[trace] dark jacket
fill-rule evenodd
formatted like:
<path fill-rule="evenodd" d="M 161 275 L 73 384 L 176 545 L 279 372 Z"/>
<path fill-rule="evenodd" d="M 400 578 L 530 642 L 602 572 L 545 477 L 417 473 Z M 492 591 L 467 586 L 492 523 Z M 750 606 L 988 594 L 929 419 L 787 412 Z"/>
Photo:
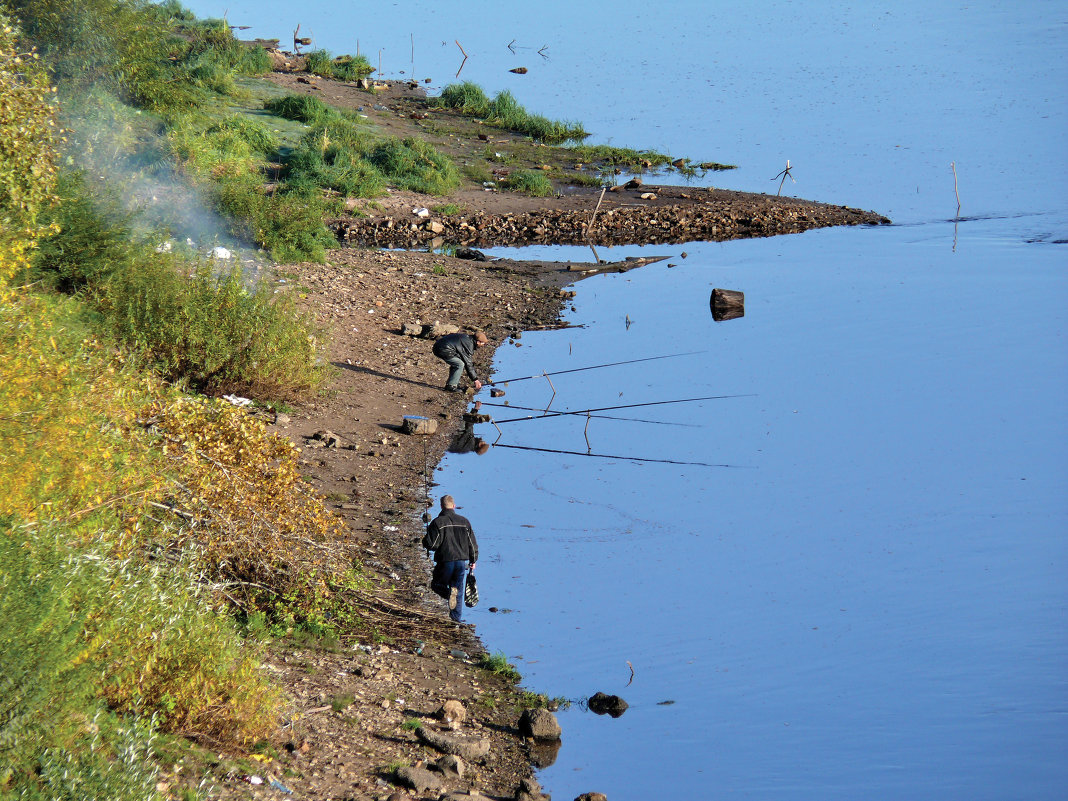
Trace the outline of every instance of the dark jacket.
<path fill-rule="evenodd" d="M 476 347 L 474 337 L 461 333 L 455 333 L 441 337 L 435 341 L 433 348 L 434 355 L 442 359 L 457 357 L 461 359 L 468 375 L 472 381 L 478 380 L 472 360 Z"/>
<path fill-rule="evenodd" d="M 478 546 L 469 520 L 450 509 L 441 512 L 430 524 L 423 540 L 424 547 L 435 552 L 435 562 L 443 562 L 465 560 L 473 564 L 478 560 Z"/>

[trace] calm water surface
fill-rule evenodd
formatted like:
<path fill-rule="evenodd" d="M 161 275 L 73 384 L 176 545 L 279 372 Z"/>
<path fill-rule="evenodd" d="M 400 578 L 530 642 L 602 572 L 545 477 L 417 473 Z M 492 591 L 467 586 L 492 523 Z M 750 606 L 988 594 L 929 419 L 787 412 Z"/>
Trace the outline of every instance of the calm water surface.
<path fill-rule="evenodd" d="M 784 799 L 1060 799 L 1068 795 L 1068 500 L 1068 346 L 1066 342 L 1068 202 L 1061 163 L 1068 147 L 1068 10 L 1059 2 L 963 4 L 909 0 L 889 8 L 842 2 L 668 3 L 625 8 L 604 2 L 305 4 L 271 2 L 191 2 L 194 11 L 257 26 L 250 35 L 288 37 L 297 24 L 335 54 L 360 48 L 390 76 L 413 73 L 440 89 L 461 65 L 456 39 L 470 55 L 461 75 L 493 91 L 509 87 L 530 110 L 583 121 L 595 140 L 735 163 L 741 168 L 712 178 L 721 187 L 774 192 L 787 158 L 797 179 L 783 193 L 877 210 L 895 219 L 894 227 L 826 230 L 764 240 L 601 251 L 602 258 L 660 252 L 671 259 L 637 271 L 582 280 L 569 320 L 584 327 L 525 336 L 496 354 L 498 378 L 692 350 L 696 355 L 555 377 L 510 384 L 506 399 L 514 405 L 576 409 L 712 395 L 743 397 L 609 412 L 641 421 L 561 418 L 502 424 L 499 444 L 484 456 L 449 456 L 437 478 L 464 506 L 480 537 L 482 606 L 470 615 L 487 645 L 516 661 L 529 689 L 580 700 L 599 690 L 624 696 L 631 708 L 619 719 L 598 717 L 577 704 L 560 714 L 564 747 L 539 778 L 558 800 L 596 789 L 615 801 L 666 797 Z M 746 292 L 746 317 L 715 324 L 707 300 L 716 285 Z M 595 453 L 724 465 L 711 467 L 549 453 L 501 446 L 587 451 Z M 962 207 L 958 218 L 950 162 L 956 162 Z M 539 253 L 586 259 L 585 250 Z"/>

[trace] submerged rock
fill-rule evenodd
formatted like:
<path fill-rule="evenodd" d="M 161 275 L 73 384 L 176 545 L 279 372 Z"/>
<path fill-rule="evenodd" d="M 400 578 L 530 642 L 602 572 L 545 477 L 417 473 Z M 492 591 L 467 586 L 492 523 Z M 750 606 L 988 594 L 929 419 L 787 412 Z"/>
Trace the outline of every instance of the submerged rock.
<path fill-rule="evenodd" d="M 629 706 L 625 700 L 615 695 L 609 695 L 602 692 L 597 692 L 588 699 L 588 708 L 593 712 L 600 715 L 607 714 L 614 718 L 620 717 L 626 710 Z"/>

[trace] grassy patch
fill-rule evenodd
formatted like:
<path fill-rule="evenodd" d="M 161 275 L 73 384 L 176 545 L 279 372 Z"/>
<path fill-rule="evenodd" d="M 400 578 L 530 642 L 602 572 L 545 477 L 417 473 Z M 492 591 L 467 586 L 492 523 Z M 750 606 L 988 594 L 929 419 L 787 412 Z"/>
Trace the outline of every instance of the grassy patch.
<path fill-rule="evenodd" d="M 269 100 L 264 103 L 264 109 L 272 114 L 288 119 L 310 124 L 319 123 L 331 117 L 337 116 L 337 112 L 317 97 L 310 95 L 293 94 Z"/>
<path fill-rule="evenodd" d="M 351 706 L 355 699 L 354 695 L 346 693 L 333 697 L 330 702 L 331 708 L 335 713 L 339 713 L 350 706 Z"/>
<path fill-rule="evenodd" d="M 465 115 L 479 118 L 490 124 L 528 136 L 538 141 L 550 144 L 581 140 L 589 136 L 580 123 L 549 120 L 544 116 L 528 113 L 508 90 L 502 90 L 491 101 L 477 84 L 466 81 L 458 84 L 451 84 L 445 87 L 436 102 L 441 106 L 454 109 Z"/>
<path fill-rule="evenodd" d="M 355 81 L 370 74 L 374 70 L 363 55 L 358 56 L 344 55 L 334 58 L 326 49 L 320 49 L 308 53 L 305 57 L 306 71 L 324 77 L 344 81 Z"/>
<path fill-rule="evenodd" d="M 431 206 L 431 211 L 442 216 L 452 216 L 462 214 L 467 211 L 466 207 L 456 204 L 449 203 L 447 204 L 443 204 Z"/>
<path fill-rule="evenodd" d="M 517 669 L 507 661 L 506 655 L 501 652 L 496 652 L 493 654 L 481 654 L 475 663 L 480 667 L 494 674 L 513 682 L 517 682 L 521 679 L 521 675 Z"/>
<path fill-rule="evenodd" d="M 548 197 L 553 195 L 554 189 L 552 182 L 541 170 L 522 170 L 509 174 L 502 183 L 502 186 L 513 191 L 521 192 L 536 197 Z"/>
<path fill-rule="evenodd" d="M 669 155 L 651 150 L 638 150 L 605 145 L 576 145 L 568 148 L 574 155 L 576 161 L 589 164 L 625 167 L 635 171 L 663 166 L 671 163 L 672 159 Z"/>

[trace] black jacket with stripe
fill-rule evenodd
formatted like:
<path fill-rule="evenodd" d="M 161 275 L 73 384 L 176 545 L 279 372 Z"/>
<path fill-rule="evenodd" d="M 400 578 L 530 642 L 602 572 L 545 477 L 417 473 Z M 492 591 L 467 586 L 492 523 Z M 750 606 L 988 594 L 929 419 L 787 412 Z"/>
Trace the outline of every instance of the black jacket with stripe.
<path fill-rule="evenodd" d="M 431 522 L 422 543 L 426 549 L 435 552 L 435 562 L 466 560 L 471 564 L 478 561 L 478 545 L 470 522 L 452 509 L 443 511 Z"/>

